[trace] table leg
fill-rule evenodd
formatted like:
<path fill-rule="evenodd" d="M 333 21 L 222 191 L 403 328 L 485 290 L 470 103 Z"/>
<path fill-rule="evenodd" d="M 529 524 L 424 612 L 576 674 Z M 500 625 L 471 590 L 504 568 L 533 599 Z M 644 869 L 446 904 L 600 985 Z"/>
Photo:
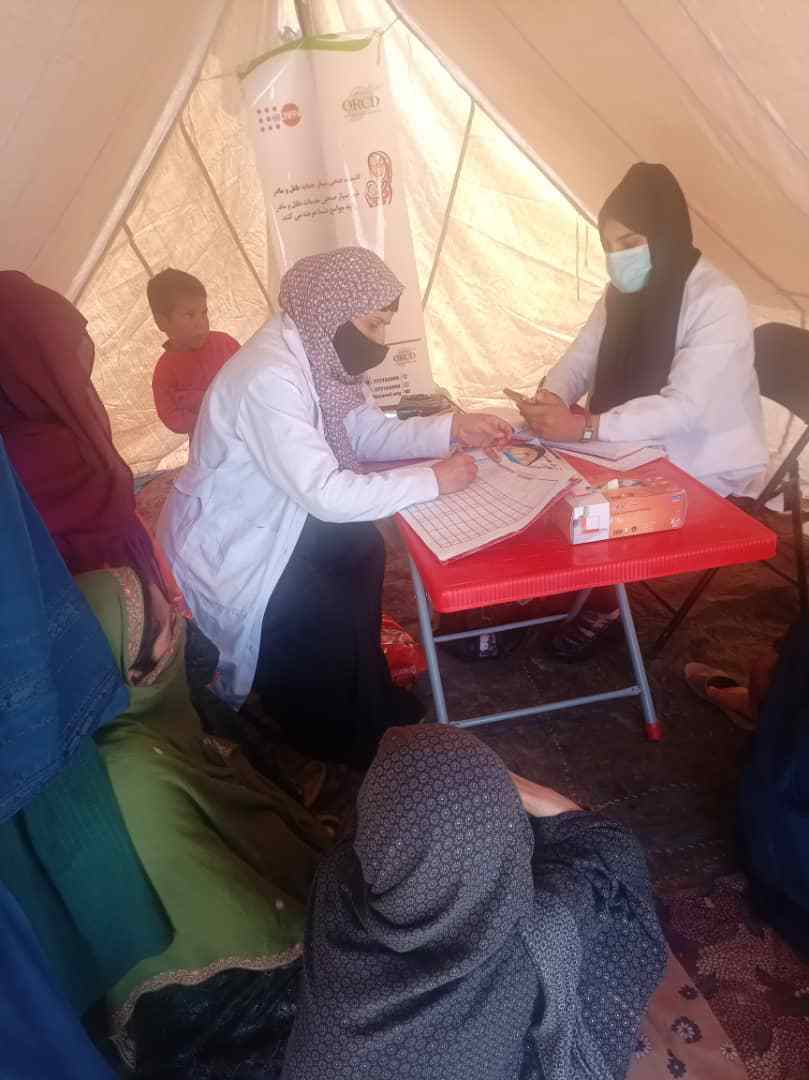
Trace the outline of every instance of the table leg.
<path fill-rule="evenodd" d="M 592 589 L 586 589 L 580 591 L 576 594 L 572 605 L 566 616 L 566 621 L 572 621 L 580 614 L 591 594 Z"/>
<path fill-rule="evenodd" d="M 426 654 L 429 676 L 434 700 L 437 722 L 448 724 L 448 716 L 441 675 L 432 627 L 431 611 L 420 574 L 412 558 L 408 556 L 417 605 L 422 643 Z"/>
<path fill-rule="evenodd" d="M 621 617 L 635 677 L 639 688 L 647 738 L 653 741 L 658 741 L 663 737 L 657 718 L 643 658 L 639 644 L 625 585 L 617 584 L 616 589 Z"/>

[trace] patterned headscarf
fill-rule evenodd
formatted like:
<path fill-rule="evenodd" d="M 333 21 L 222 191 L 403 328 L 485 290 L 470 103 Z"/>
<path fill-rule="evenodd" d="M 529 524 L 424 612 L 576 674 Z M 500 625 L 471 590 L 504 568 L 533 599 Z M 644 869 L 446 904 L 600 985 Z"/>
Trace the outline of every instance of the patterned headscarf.
<path fill-rule="evenodd" d="M 328 854 L 318 870 L 307 922 L 299 1011 L 286 1052 L 283 1080 L 534 1080 L 617 1080 L 625 1075 L 644 1006 L 663 969 L 666 948 L 656 920 L 643 857 L 635 840 L 618 825 L 588 813 L 573 812 L 546 819 L 528 819 L 505 766 L 495 753 L 470 734 L 442 724 L 388 729 L 358 797 L 356 837 Z"/>
<path fill-rule="evenodd" d="M 279 298 L 280 307 L 295 323 L 308 359 L 323 414 L 326 438 L 342 468 L 351 469 L 357 464 L 344 422 L 347 415 L 365 401 L 362 392 L 363 376 L 351 376 L 345 370 L 335 350 L 332 339 L 338 328 L 355 316 L 381 309 L 394 302 L 403 291 L 403 286 L 380 258 L 369 250 L 359 247 L 347 247 L 301 259 L 283 276 Z"/>

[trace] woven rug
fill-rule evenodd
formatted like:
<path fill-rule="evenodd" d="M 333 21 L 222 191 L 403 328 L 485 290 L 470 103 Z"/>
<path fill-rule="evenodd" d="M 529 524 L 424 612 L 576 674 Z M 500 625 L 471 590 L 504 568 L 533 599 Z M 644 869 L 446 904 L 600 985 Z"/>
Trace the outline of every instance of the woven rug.
<path fill-rule="evenodd" d="M 690 694 L 681 675 L 686 660 L 711 662 L 743 678 L 754 653 L 784 632 L 797 613 L 794 591 L 759 565 L 725 569 L 662 656 L 649 665 L 649 676 L 666 738 L 656 745 L 644 740 L 637 704 L 631 700 L 549 715 L 541 719 L 512 721 L 476 730 L 515 771 L 563 791 L 578 802 L 616 817 L 636 831 L 645 846 L 667 936 L 675 958 L 639 1041 L 630 1080 L 658 1077 L 692 1080 L 749 1076 L 750 1080 L 809 1080 L 809 969 L 773 931 L 757 919 L 749 904 L 744 877 L 737 872 L 732 843 L 737 785 L 750 739 L 719 712 Z M 545 697 L 574 696 L 629 682 L 630 673 L 624 645 L 611 642 L 588 664 L 570 667 L 548 658 L 542 635 L 534 632 L 498 659 L 470 663 L 446 654 L 441 659 L 451 716 L 470 716 L 502 707 L 522 707 Z M 383 606 L 410 631 L 418 633 L 415 604 L 404 552 L 391 522 L 381 526 L 389 549 Z M 254 715 L 236 722 L 257 766 L 273 772 L 271 723 Z M 655 601 L 636 585 L 630 592 L 641 643 L 652 641 L 668 617 Z M 202 690 L 212 658 L 199 640 L 188 656 L 192 683 Z M 155 519 L 171 482 L 166 475 L 138 498 L 140 508 Z M 359 778 L 342 776 L 331 792 L 342 812 Z M 673 604 L 687 592 L 691 579 L 670 579 L 658 585 Z M 510 617 L 529 618 L 529 608 L 517 612 L 489 611 L 481 615 L 492 624 Z M 429 687 L 424 680 L 419 690 L 429 702 Z"/>
<path fill-rule="evenodd" d="M 809 1076 L 809 963 L 801 959 L 773 930 L 759 920 L 750 906 L 744 875 L 735 874 L 720 877 L 708 888 L 684 890 L 660 900 L 662 922 L 672 950 L 729 1035 L 747 1069 L 750 1080 L 807 1080 Z"/>

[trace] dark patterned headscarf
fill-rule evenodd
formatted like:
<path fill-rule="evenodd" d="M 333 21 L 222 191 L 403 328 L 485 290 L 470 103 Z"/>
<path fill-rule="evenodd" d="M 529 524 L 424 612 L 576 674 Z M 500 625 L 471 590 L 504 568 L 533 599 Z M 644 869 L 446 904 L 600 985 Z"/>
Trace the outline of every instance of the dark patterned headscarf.
<path fill-rule="evenodd" d="M 323 415 L 326 438 L 342 468 L 351 469 L 357 464 L 344 422 L 347 415 L 365 401 L 362 391 L 363 376 L 348 375 L 332 343 L 336 330 L 353 317 L 384 308 L 398 299 L 404 287 L 380 258 L 365 248 L 347 247 L 301 259 L 283 276 L 279 298 L 280 307 L 295 323 L 308 359 Z"/>
<path fill-rule="evenodd" d="M 548 819 L 528 819 L 508 772 L 496 754 L 471 735 L 445 725 L 389 729 L 360 792 L 356 838 L 327 855 L 318 873 L 307 922 L 304 973 L 298 1015 L 287 1050 L 284 1080 L 483 1080 L 618 1078 L 625 1074 L 643 1008 L 662 971 L 665 951 L 654 913 L 644 861 L 634 840 L 618 826 L 579 811 Z"/>

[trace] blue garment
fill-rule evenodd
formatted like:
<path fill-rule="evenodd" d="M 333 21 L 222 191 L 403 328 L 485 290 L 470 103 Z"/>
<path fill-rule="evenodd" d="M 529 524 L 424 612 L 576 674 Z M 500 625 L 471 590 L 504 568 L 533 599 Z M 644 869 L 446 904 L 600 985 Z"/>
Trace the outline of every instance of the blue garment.
<path fill-rule="evenodd" d="M 114 1074 L 95 1049 L 76 1016 L 55 988 L 43 954 L 22 910 L 9 892 L 0 885 L 0 1030 L 3 1034 L 0 1052 L 0 1075 L 9 1080 L 113 1080 Z"/>
<path fill-rule="evenodd" d="M 128 709 L 129 695 L 100 624 L 69 573 L 8 460 L 0 438 L 0 803 L 0 881 L 21 905 L 43 949 L 55 984 L 77 1012 L 86 1010 L 144 958 L 162 952 L 172 939 L 172 927 L 135 852 L 108 776 L 91 734 Z"/>
<path fill-rule="evenodd" d="M 751 760 L 742 777 L 738 813 L 738 828 L 742 854 L 751 880 L 752 895 L 763 915 L 788 941 L 803 952 L 809 955 L 809 616 L 805 616 L 792 630 L 781 649 L 781 658 L 762 708 L 753 743 Z"/>
<path fill-rule="evenodd" d="M 92 737 L 85 737 L 65 768 L 10 821 L 0 824 L 0 882 L 8 888 L 22 907 L 45 954 L 54 981 L 74 1009 L 81 1015 L 145 958 L 162 953 L 172 941 L 172 927 L 132 844 L 105 766 Z"/>
<path fill-rule="evenodd" d="M 66 764 L 84 736 L 94 732 L 126 709 L 129 697 L 98 622 L 70 576 L 45 527 L 16 476 L 0 438 L 0 823 L 9 819 L 47 784 Z"/>

